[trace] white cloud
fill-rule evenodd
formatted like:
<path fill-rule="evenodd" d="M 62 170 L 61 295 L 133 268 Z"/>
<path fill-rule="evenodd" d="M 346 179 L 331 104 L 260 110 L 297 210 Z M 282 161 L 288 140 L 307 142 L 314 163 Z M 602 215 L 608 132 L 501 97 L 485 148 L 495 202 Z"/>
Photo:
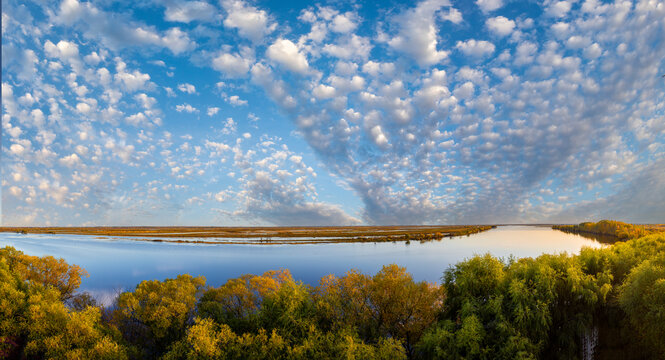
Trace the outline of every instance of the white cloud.
<path fill-rule="evenodd" d="M 147 85 L 150 79 L 151 79 L 150 75 L 139 72 L 141 71 L 135 70 L 132 72 L 126 72 L 125 70 L 126 66 L 124 62 L 120 61 L 116 64 L 117 72 L 114 77 L 116 82 L 122 84 L 125 90 L 129 92 L 134 92 L 140 89 L 144 89 Z"/>
<path fill-rule="evenodd" d="M 196 93 L 196 89 L 194 85 L 187 83 L 183 83 L 178 85 L 178 89 L 182 92 L 189 93 L 187 94 L 192 94 Z"/>
<path fill-rule="evenodd" d="M 355 16 L 351 13 L 346 13 L 344 14 L 339 14 L 334 17 L 331 26 L 331 30 L 338 33 L 348 33 L 353 31 L 356 29 L 357 25 L 354 20 Z"/>
<path fill-rule="evenodd" d="M 227 16 L 224 21 L 224 25 L 229 28 L 237 29 L 240 36 L 251 40 L 255 42 L 259 42 L 268 34 L 272 32 L 276 29 L 276 23 L 272 23 L 264 10 L 260 10 L 255 7 L 247 5 L 247 3 L 241 0 L 224 0 L 220 3 L 227 12 Z"/>
<path fill-rule="evenodd" d="M 503 0 L 476 0 L 476 5 L 480 8 L 482 12 L 487 13 L 498 9 L 502 7 L 503 5 Z"/>
<path fill-rule="evenodd" d="M 495 46 L 491 42 L 480 40 L 471 39 L 466 41 L 457 41 L 456 47 L 466 55 L 476 57 L 483 57 L 491 54 L 495 51 Z"/>
<path fill-rule="evenodd" d="M 157 101 L 155 98 L 151 97 L 144 93 L 136 94 L 134 98 L 141 103 L 142 107 L 146 109 L 150 109 L 155 105 Z"/>
<path fill-rule="evenodd" d="M 228 192 L 223 190 L 215 194 L 214 197 L 217 202 L 225 202 L 229 197 L 229 196 Z"/>
<path fill-rule="evenodd" d="M 76 0 L 64 0 L 61 4 L 59 11 L 52 19 L 57 23 L 72 27 L 79 26 L 83 28 L 83 35 L 87 38 L 99 39 L 105 46 L 115 49 L 131 46 L 152 45 L 167 48 L 177 55 L 196 47 L 196 43 L 190 40 L 188 34 L 177 28 L 172 28 L 161 34 L 149 26 L 125 19 L 118 19 L 117 15 L 103 11 L 90 2 L 81 3 Z"/>
<path fill-rule="evenodd" d="M 448 57 L 448 51 L 437 49 L 438 43 L 437 36 L 438 30 L 436 26 L 435 18 L 436 14 L 442 7 L 451 5 L 447 0 L 425 0 L 420 3 L 414 8 L 401 15 L 398 20 L 400 28 L 398 35 L 387 41 L 390 46 L 411 56 L 416 62 L 422 66 L 427 66 L 439 63 Z"/>
<path fill-rule="evenodd" d="M 348 38 L 341 38 L 337 44 L 326 44 L 323 49 L 323 52 L 342 59 L 352 59 L 356 58 L 365 59 L 368 57 L 372 47 L 368 38 L 362 37 L 353 34 Z"/>
<path fill-rule="evenodd" d="M 312 92 L 312 93 L 316 98 L 321 99 L 327 99 L 331 98 L 335 96 L 336 92 L 335 88 L 322 84 L 320 84 L 314 88 Z"/>
<path fill-rule="evenodd" d="M 231 95 L 233 96 L 229 96 L 225 99 L 229 102 L 228 103 L 234 106 L 242 106 L 247 105 L 247 101 L 242 99 L 237 95 Z"/>
<path fill-rule="evenodd" d="M 362 66 L 362 71 L 376 77 L 381 74 L 390 76 L 394 73 L 395 69 L 394 63 L 384 62 L 384 63 L 372 61 L 371 60 L 367 62 Z"/>
<path fill-rule="evenodd" d="M 515 57 L 515 65 L 522 65 L 530 63 L 533 61 L 535 53 L 537 52 L 538 48 L 536 44 L 526 41 L 528 42 L 523 42 L 518 45 L 516 50 Z"/>
<path fill-rule="evenodd" d="M 197 109 L 189 104 L 183 104 L 179 105 L 176 105 L 176 111 L 178 112 L 182 112 L 193 113 L 198 112 L 198 109 Z"/>
<path fill-rule="evenodd" d="M 458 10 L 452 7 L 450 7 L 447 13 L 441 13 L 440 17 L 442 20 L 446 20 L 451 22 L 455 24 L 459 24 L 463 21 L 463 17 L 461 12 Z"/>
<path fill-rule="evenodd" d="M 585 58 L 590 59 L 595 59 L 599 57 L 602 53 L 602 48 L 597 44 L 599 43 L 593 43 L 584 50 L 584 54 Z"/>
<path fill-rule="evenodd" d="M 375 144 L 381 148 L 386 148 L 389 146 L 389 142 L 387 138 L 380 125 L 374 125 L 370 130 L 369 134 L 372 140 Z"/>
<path fill-rule="evenodd" d="M 14 154 L 14 155 L 21 156 L 25 154 L 26 152 L 26 147 L 21 144 L 12 144 L 10 147 L 10 152 Z"/>
<path fill-rule="evenodd" d="M 16 186 L 11 186 L 9 189 L 9 193 L 14 196 L 18 198 L 20 198 L 21 197 L 23 192 L 22 189 Z"/>
<path fill-rule="evenodd" d="M 571 9 L 571 3 L 568 1 L 556 1 L 547 7 L 546 12 L 549 15 L 555 17 L 562 17 L 566 16 Z"/>
<path fill-rule="evenodd" d="M 44 49 L 47 55 L 51 57 L 55 57 L 60 58 L 64 60 L 66 59 L 79 58 L 79 52 L 78 47 L 75 43 L 63 40 L 59 41 L 57 45 L 55 45 L 49 40 L 47 40 L 44 45 Z"/>
<path fill-rule="evenodd" d="M 209 116 L 213 116 L 217 114 L 219 112 L 220 108 L 218 107 L 208 107 L 207 111 L 207 115 Z"/>
<path fill-rule="evenodd" d="M 296 45 L 288 39 L 278 39 L 269 47 L 266 53 L 271 60 L 291 71 L 303 74 L 307 73 L 309 66 L 308 62 L 304 54 L 302 54 Z"/>
<path fill-rule="evenodd" d="M 140 112 L 129 116 L 125 118 L 125 121 L 130 124 L 137 127 L 145 126 L 149 124 L 149 120 L 145 115 L 144 113 Z"/>
<path fill-rule="evenodd" d="M 175 54 L 177 55 L 195 48 L 196 44 L 190 40 L 188 35 L 184 32 L 178 28 L 170 28 L 166 33 L 166 35 L 161 38 L 161 43 Z"/>
<path fill-rule="evenodd" d="M 188 23 L 194 21 L 210 21 L 214 19 L 217 9 L 208 3 L 203 1 L 178 1 L 174 2 L 168 3 L 165 13 L 165 18 L 167 21 L 171 21 Z"/>
<path fill-rule="evenodd" d="M 97 65 L 104 60 L 104 57 L 99 55 L 98 53 L 93 51 L 93 52 L 88 55 L 84 56 L 84 61 L 90 65 L 95 66 Z"/>
<path fill-rule="evenodd" d="M 213 68 L 224 73 L 227 76 L 231 78 L 235 78 L 244 76 L 248 71 L 253 61 L 238 54 L 222 53 L 213 59 Z"/>
<path fill-rule="evenodd" d="M 79 113 L 84 114 L 90 114 L 93 109 L 92 108 L 88 103 L 83 102 L 76 104 L 76 109 Z"/>
<path fill-rule="evenodd" d="M 39 109 L 33 109 L 31 112 L 32 119 L 33 121 L 33 125 L 38 128 L 40 128 L 44 125 L 45 117 L 43 112 Z M 77 108 L 78 110 L 78 106 L 77 104 Z"/>
<path fill-rule="evenodd" d="M 77 145 L 75 148 L 76 153 L 80 155 L 80 156 L 84 156 L 88 154 L 89 149 L 85 146 L 81 145 Z"/>
<path fill-rule="evenodd" d="M 515 22 L 506 18 L 506 17 L 500 16 L 487 19 L 485 24 L 490 31 L 498 36 L 503 37 L 508 35 L 512 32 L 515 27 Z"/>
<path fill-rule="evenodd" d="M 63 165 L 70 168 L 73 168 L 81 164 L 81 161 L 77 154 L 73 153 L 60 159 L 59 162 Z"/>

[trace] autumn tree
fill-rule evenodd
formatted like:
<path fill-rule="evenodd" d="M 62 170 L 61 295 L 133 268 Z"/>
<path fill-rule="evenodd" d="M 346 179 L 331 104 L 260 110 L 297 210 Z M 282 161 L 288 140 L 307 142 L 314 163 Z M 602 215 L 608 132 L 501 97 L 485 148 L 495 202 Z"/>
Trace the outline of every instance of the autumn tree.
<path fill-rule="evenodd" d="M 113 315 L 113 322 L 122 332 L 126 340 L 145 350 L 145 356 L 157 356 L 162 352 L 172 343 L 182 338 L 186 333 L 187 327 L 192 324 L 195 314 L 197 298 L 204 291 L 205 278 L 188 275 L 180 275 L 176 278 L 160 281 L 154 280 L 141 282 L 133 292 L 126 292 L 119 295 Z"/>

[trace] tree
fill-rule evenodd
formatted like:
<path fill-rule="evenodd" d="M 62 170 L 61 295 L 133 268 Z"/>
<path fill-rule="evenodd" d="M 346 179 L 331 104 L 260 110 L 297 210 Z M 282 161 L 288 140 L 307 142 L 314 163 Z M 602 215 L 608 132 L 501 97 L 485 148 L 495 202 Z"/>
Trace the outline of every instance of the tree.
<path fill-rule="evenodd" d="M 133 292 L 124 292 L 118 297 L 115 310 L 113 314 L 113 320 L 128 341 L 146 350 L 147 356 L 158 355 L 172 343 L 182 338 L 186 333 L 186 329 L 193 322 L 197 297 L 204 291 L 205 278 L 188 275 L 180 275 L 176 278 L 163 281 L 154 280 L 141 282 Z"/>
<path fill-rule="evenodd" d="M 644 261 L 632 270 L 619 290 L 619 305 L 626 313 L 630 323 L 640 336 L 642 342 L 650 354 L 665 354 L 665 344 L 662 339 L 665 332 L 665 255 L 661 254 L 656 259 Z"/>

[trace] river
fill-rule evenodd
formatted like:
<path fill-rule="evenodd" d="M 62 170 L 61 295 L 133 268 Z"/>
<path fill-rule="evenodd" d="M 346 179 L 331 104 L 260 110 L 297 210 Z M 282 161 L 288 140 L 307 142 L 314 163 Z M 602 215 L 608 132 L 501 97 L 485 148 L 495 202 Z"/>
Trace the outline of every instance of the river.
<path fill-rule="evenodd" d="M 439 282 L 444 270 L 456 263 L 477 254 L 481 255 L 487 253 L 500 257 L 535 257 L 544 253 L 578 253 L 582 247 L 600 247 L 606 245 L 596 240 L 539 226 L 500 226 L 491 230 L 467 236 L 447 238 L 438 241 L 405 243 L 401 242 L 278 245 L 217 244 L 213 245 L 138 241 L 120 237 L 101 237 L 78 235 L 61 235 L 0 233 L 0 247 L 12 246 L 30 255 L 62 257 L 71 264 L 76 264 L 86 269 L 90 276 L 82 281 L 81 290 L 89 292 L 103 303 L 108 303 L 119 291 L 132 289 L 143 280 L 173 278 L 179 274 L 188 273 L 194 276 L 205 276 L 208 285 L 217 286 L 222 284 L 228 279 L 249 273 L 260 274 L 268 270 L 288 268 L 296 279 L 316 286 L 320 278 L 328 274 L 342 275 L 350 269 L 357 269 L 363 273 L 374 274 L 384 265 L 393 263 L 406 267 L 416 280 Z"/>

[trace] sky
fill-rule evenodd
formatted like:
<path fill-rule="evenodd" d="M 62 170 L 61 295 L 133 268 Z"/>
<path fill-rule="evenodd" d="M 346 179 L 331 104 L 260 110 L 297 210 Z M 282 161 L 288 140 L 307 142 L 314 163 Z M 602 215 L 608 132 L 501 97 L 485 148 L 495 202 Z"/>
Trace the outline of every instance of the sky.
<path fill-rule="evenodd" d="M 665 223 L 665 1 L 518 1 L 496 0 L 458 1 L 253 1 L 237 0 L 203 1 L 164 0 L 130 1 L 24 1 L 2 0 L 2 225 L 313 225 L 517 223 L 578 222 L 606 218 L 639 223 Z"/>

